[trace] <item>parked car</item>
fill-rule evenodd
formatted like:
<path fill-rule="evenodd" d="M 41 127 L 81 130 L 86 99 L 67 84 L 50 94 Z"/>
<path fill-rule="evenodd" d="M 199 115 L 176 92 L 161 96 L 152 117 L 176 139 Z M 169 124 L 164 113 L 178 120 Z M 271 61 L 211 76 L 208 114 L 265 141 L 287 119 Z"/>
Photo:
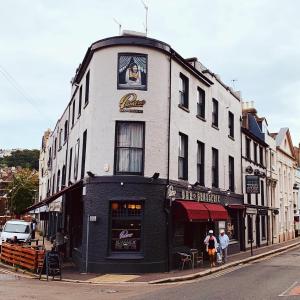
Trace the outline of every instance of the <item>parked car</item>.
<path fill-rule="evenodd" d="M 8 239 L 12 239 L 16 236 L 19 242 L 26 242 L 30 240 L 31 238 L 31 229 L 30 222 L 25 221 L 21 220 L 11 220 L 6 222 L 1 233 L 0 244 L 1 246 L 2 242 L 6 242 Z"/>

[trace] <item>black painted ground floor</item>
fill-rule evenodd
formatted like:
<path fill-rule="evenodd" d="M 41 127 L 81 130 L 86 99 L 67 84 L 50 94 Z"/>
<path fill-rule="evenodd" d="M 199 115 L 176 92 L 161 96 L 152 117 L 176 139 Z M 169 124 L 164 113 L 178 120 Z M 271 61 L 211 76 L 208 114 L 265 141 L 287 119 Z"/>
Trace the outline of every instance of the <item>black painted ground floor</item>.
<path fill-rule="evenodd" d="M 244 214 L 243 199 L 242 195 L 224 193 L 203 188 L 186 186 L 179 182 L 170 182 L 167 187 L 167 180 L 148 178 L 137 176 L 90 177 L 76 189 L 66 192 L 63 196 L 62 214 L 60 224 L 68 234 L 70 238 L 69 245 L 70 249 L 69 254 L 82 271 L 102 273 L 129 273 L 164 272 L 177 267 L 176 253 L 180 251 L 188 251 L 192 248 L 201 252 L 205 250 L 203 241 L 209 230 L 213 229 L 217 236 L 221 228 L 225 230 L 230 238 L 229 253 L 235 253 L 245 249 L 244 239 Z M 50 220 L 49 230 L 54 230 Z"/>

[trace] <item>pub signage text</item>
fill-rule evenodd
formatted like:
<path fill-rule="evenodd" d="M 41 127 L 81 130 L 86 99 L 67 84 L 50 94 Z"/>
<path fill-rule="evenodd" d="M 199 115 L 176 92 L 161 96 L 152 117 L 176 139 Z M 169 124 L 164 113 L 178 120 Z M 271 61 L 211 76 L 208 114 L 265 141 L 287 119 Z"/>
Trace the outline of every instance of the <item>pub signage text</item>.
<path fill-rule="evenodd" d="M 192 191 L 186 190 L 182 190 L 181 195 L 181 197 L 176 197 L 178 198 L 186 200 L 191 200 L 199 202 L 207 202 L 216 203 L 220 203 L 220 195 L 204 192 Z"/>
<path fill-rule="evenodd" d="M 143 113 L 143 110 L 141 109 L 135 109 L 138 108 L 143 108 L 143 107 L 146 102 L 145 100 L 139 100 L 137 94 L 133 93 L 128 93 L 121 98 L 119 104 L 119 108 L 120 112 L 142 113 Z"/>
<path fill-rule="evenodd" d="M 260 192 L 260 185 L 259 176 L 255 175 L 246 175 L 246 193 L 249 194 L 259 194 Z"/>

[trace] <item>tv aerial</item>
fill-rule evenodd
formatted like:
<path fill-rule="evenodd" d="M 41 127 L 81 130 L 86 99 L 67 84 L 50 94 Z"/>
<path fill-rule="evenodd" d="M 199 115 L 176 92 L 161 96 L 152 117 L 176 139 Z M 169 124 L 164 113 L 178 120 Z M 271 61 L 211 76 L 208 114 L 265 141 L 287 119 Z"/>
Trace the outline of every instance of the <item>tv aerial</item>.
<path fill-rule="evenodd" d="M 119 35 L 121 35 L 121 31 L 122 25 L 114 18 L 113 17 L 114 22 L 118 25 L 119 29 Z"/>

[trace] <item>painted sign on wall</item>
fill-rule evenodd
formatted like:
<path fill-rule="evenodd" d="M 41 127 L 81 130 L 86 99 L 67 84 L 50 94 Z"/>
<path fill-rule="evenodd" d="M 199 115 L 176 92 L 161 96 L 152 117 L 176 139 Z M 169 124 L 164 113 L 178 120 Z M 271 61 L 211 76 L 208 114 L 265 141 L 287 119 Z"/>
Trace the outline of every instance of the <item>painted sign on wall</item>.
<path fill-rule="evenodd" d="M 120 99 L 119 106 L 120 112 L 128 112 L 139 113 L 143 113 L 143 110 L 141 109 L 135 109 L 138 108 L 143 108 L 143 107 L 146 102 L 147 101 L 138 99 L 137 94 L 133 93 L 129 93 L 125 95 Z"/>
<path fill-rule="evenodd" d="M 147 90 L 147 55 L 143 54 L 127 53 L 120 53 L 118 57 L 118 89 L 132 89 Z"/>

